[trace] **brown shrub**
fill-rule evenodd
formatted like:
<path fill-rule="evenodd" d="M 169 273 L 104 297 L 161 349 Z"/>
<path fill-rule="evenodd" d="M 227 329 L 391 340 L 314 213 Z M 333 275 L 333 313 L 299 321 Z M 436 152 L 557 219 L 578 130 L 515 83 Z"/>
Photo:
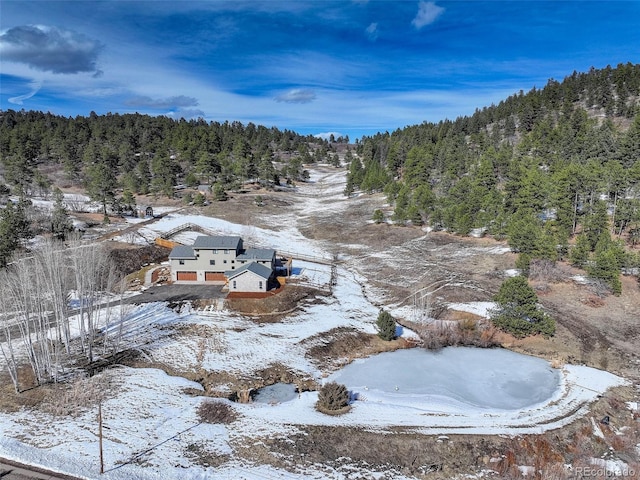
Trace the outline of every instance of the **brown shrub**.
<path fill-rule="evenodd" d="M 474 346 L 486 348 L 498 345 L 494 338 L 497 333 L 497 329 L 491 323 L 480 323 L 473 319 L 465 319 L 456 323 L 440 323 L 426 327 L 418 331 L 424 347 L 428 349 L 435 350 L 449 346 Z"/>
<path fill-rule="evenodd" d="M 237 414 L 233 408 L 229 404 L 218 401 L 206 401 L 201 403 L 197 410 L 197 413 L 202 423 L 223 424 L 227 424 L 231 423 L 237 419 Z"/>
<path fill-rule="evenodd" d="M 78 378 L 67 384 L 61 384 L 52 390 L 50 394 L 45 400 L 42 406 L 43 410 L 53 415 L 66 416 L 76 416 L 91 408 L 96 406 L 105 399 L 111 386 L 111 380 L 109 374 L 102 374 L 87 378 Z"/>
<path fill-rule="evenodd" d="M 325 412 L 337 412 L 341 411 L 347 407 L 350 399 L 350 395 L 345 385 L 339 384 L 336 382 L 329 382 L 321 387 L 318 393 L 318 400 L 315 407 L 320 411 Z"/>
<path fill-rule="evenodd" d="M 532 280 L 555 283 L 559 283 L 565 281 L 569 276 L 569 272 L 563 265 L 548 259 L 535 259 L 531 261 L 529 269 L 529 278 Z"/>
<path fill-rule="evenodd" d="M 593 295 L 589 295 L 584 301 L 583 299 L 583 304 L 593 308 L 598 308 L 604 306 L 605 304 L 604 300 L 601 297 Z"/>

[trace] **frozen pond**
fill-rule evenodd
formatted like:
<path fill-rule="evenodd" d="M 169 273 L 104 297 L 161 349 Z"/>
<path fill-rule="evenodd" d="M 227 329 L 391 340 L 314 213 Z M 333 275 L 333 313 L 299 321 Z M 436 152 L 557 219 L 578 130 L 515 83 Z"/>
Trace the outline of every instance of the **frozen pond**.
<path fill-rule="evenodd" d="M 353 392 L 363 396 L 379 394 L 399 400 L 404 397 L 413 401 L 420 400 L 436 404 L 451 402 L 478 408 L 516 410 L 549 400 L 560 388 L 560 375 L 547 361 L 502 349 L 485 349 L 461 347 L 449 347 L 436 352 L 417 348 L 382 353 L 366 359 L 357 360 L 329 378 L 344 384 Z"/>
<path fill-rule="evenodd" d="M 290 401 L 297 397 L 296 388 L 294 384 L 280 383 L 276 383 L 259 389 L 253 400 L 254 402 L 259 403 L 275 404 Z"/>

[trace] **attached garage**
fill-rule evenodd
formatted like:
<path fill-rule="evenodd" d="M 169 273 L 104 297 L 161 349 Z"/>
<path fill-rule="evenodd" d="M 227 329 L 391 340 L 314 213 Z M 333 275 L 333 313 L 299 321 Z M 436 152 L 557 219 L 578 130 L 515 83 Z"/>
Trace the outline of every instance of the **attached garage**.
<path fill-rule="evenodd" d="M 205 272 L 205 281 L 210 281 L 225 282 L 226 280 L 224 273 L 212 272 Z"/>
<path fill-rule="evenodd" d="M 178 271 L 177 274 L 177 280 L 180 281 L 182 280 L 187 281 L 197 281 L 197 274 L 194 270 L 194 272 L 190 272 Z"/>

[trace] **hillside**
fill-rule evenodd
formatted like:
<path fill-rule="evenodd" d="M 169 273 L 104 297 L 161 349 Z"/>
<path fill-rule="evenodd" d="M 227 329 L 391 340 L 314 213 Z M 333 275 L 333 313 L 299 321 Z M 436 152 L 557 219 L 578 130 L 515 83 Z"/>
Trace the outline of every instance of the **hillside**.
<path fill-rule="evenodd" d="M 232 301 L 216 309 L 206 301 L 158 301 L 165 286 L 156 287 L 147 304 L 138 292 L 125 291 L 126 302 L 114 302 L 115 307 L 95 306 L 96 364 L 101 366 L 89 379 L 83 374 L 90 369 L 78 338 L 71 343 L 73 361 L 63 382 L 44 385 L 16 394 L 3 370 L 0 410 L 0 425 L 6 433 L 0 441 L 0 454 L 71 474 L 98 478 L 95 411 L 102 401 L 106 478 L 197 478 L 201 476 L 259 478 L 411 478 L 442 479 L 465 475 L 481 476 L 487 468 L 518 479 L 520 467 L 536 465 L 550 473 L 570 464 L 581 468 L 616 447 L 606 458 L 635 468 L 634 444 L 639 441 L 628 403 L 636 400 L 634 386 L 618 386 L 599 398 L 599 392 L 623 381 L 600 368 L 637 383 L 637 339 L 629 329 L 638 315 L 639 290 L 626 285 L 620 297 L 606 296 L 599 306 L 579 301 L 593 295 L 591 284 L 582 284 L 577 271 L 563 271 L 555 279 L 532 281 L 540 287 L 540 302 L 559 319 L 557 336 L 520 339 L 496 333 L 492 341 L 510 349 L 540 356 L 560 369 L 536 358 L 543 372 L 555 372 L 564 379 L 551 398 L 532 406 L 513 389 L 508 390 L 527 407 L 514 409 L 482 407 L 463 397 L 411 395 L 402 364 L 376 370 L 375 379 L 393 383 L 389 393 L 370 383 L 352 387 L 358 394 L 350 412 L 340 417 L 322 415 L 313 409 L 320 383 L 356 359 L 410 346 L 440 334 L 438 324 L 453 332 L 460 325 L 469 332 L 488 332 L 485 311 L 502 280 L 513 274 L 515 256 L 504 243 L 486 238 L 471 238 L 371 222 L 363 213 L 386 206 L 381 194 L 345 198 L 346 170 L 324 165 L 311 167 L 309 181 L 288 192 L 261 191 L 262 205 L 255 204 L 255 195 L 233 194 L 227 201 L 178 209 L 166 205 L 167 215 L 148 223 L 134 219 L 93 226 L 90 233 L 110 236 L 109 247 L 134 249 L 187 221 L 223 235 L 242 235 L 245 241 L 337 260 L 335 267 L 294 260 L 295 274 L 287 284 L 288 295 L 271 304 L 278 315 L 268 315 Z M 472 394 L 484 384 L 532 381 L 521 361 L 483 362 L 483 352 L 514 354 L 510 351 L 476 349 L 479 358 L 456 362 L 455 349 L 442 356 L 453 368 L 474 372 Z M 232 402 L 246 391 L 285 382 L 303 390 L 289 398 L 248 404 Z M 405 326 L 399 339 L 385 343 L 375 335 L 375 317 L 383 306 Z M 13 303 L 12 281 L 3 277 L 4 309 L 10 309 Z M 209 420 L 200 413 L 202 404 L 226 405 Z M 26 361 L 18 374 L 24 388 L 32 379 Z M 612 427 L 592 427 L 592 418 L 612 417 Z M 200 233 L 188 230 L 174 239 L 189 243 Z M 431 304 L 414 302 L 418 291 L 431 297 Z M 79 324 L 78 315 L 70 310 L 68 320 L 71 326 Z M 46 283 L 38 283 L 44 291 L 36 294 L 46 303 Z M 17 355 L 24 350 L 18 337 L 13 342 Z"/>
<path fill-rule="evenodd" d="M 603 474 L 640 471 L 640 430 L 638 422 L 640 267 L 640 67 L 629 64 L 570 76 L 456 120 L 413 126 L 349 143 L 345 138 L 330 142 L 254 125 L 177 121 L 162 117 L 115 115 L 65 118 L 37 112 L 2 112 L 0 138 L 4 207 L 0 212 L 0 359 L 0 456 L 87 478 L 128 479 L 187 478 L 355 478 L 444 480 L 454 478 L 571 478 L 596 466 Z M 268 299 L 224 299 L 221 290 L 197 295 L 192 285 L 167 285 L 166 252 L 154 240 L 173 231 L 172 240 L 190 245 L 202 231 L 241 236 L 247 244 L 300 254 L 283 290 Z M 501 285 L 516 277 L 532 289 L 535 307 L 555 319 L 555 334 L 513 335 L 490 320 Z M 314 408 L 322 385 L 335 378 L 350 384 L 350 406 L 342 416 L 325 415 Z M 395 317 L 397 338 L 387 342 L 377 336 L 376 318 L 383 309 Z M 364 380 L 345 375 L 346 369 L 389 354 L 400 360 L 371 366 Z M 96 414 L 101 411 L 105 474 L 100 473 Z M 414 364 L 416 352 L 436 363 Z M 265 386 L 274 397 L 257 401 Z"/>

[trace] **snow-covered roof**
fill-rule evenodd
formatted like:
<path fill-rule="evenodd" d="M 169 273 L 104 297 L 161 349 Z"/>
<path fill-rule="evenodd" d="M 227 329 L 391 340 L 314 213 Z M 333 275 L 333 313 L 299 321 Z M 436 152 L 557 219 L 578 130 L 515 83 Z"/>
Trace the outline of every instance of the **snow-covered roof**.
<path fill-rule="evenodd" d="M 263 278 L 267 280 L 271 277 L 272 271 L 271 269 L 259 263 L 252 262 L 243 266 L 235 270 L 225 272 L 225 276 L 229 279 L 234 278 L 248 271 Z"/>

